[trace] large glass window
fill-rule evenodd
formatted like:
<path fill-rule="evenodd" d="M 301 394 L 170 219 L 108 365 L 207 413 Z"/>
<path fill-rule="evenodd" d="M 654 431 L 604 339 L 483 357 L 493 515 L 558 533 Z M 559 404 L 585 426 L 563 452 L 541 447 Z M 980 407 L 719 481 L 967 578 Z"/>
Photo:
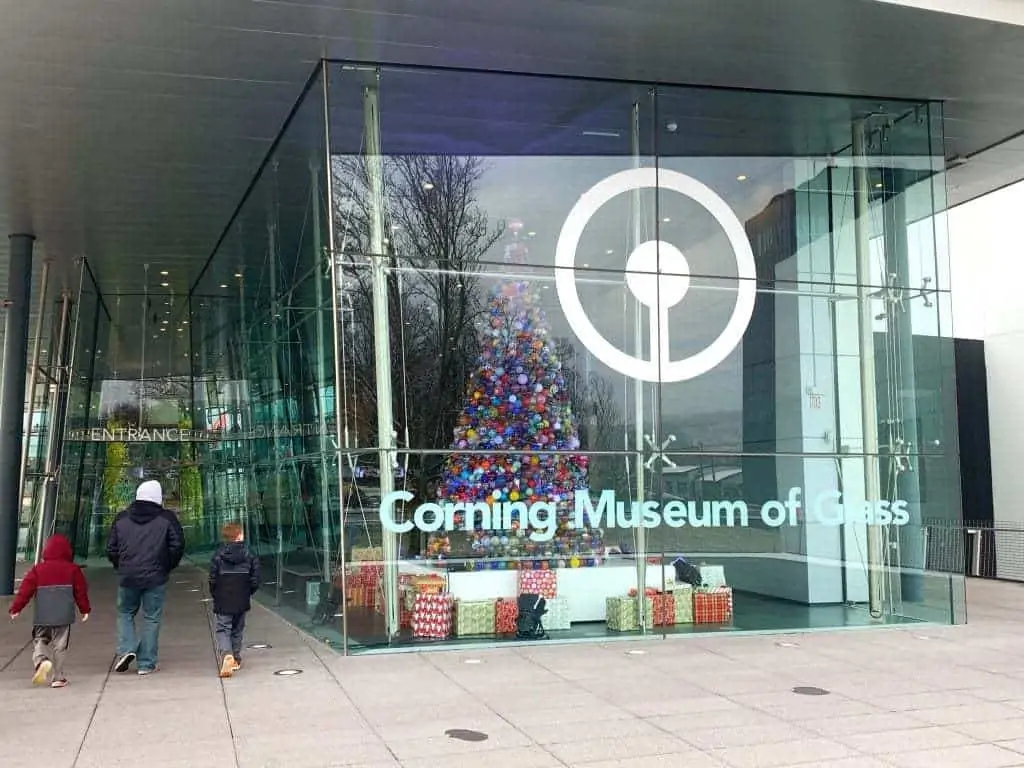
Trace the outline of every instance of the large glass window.
<path fill-rule="evenodd" d="M 933 215 L 941 206 L 941 114 L 934 104 L 640 86 L 475 73 L 337 65 L 328 74 L 334 263 L 340 275 L 339 396 L 353 405 L 346 462 L 357 481 L 345 508 L 360 521 L 360 546 L 344 569 L 351 647 L 422 641 L 513 638 L 518 626 L 508 621 L 523 593 L 548 596 L 547 634 L 565 638 L 700 630 L 705 623 L 745 629 L 956 619 L 962 585 L 954 575 L 928 570 L 928 525 L 958 521 L 956 457 L 944 242 Z"/>

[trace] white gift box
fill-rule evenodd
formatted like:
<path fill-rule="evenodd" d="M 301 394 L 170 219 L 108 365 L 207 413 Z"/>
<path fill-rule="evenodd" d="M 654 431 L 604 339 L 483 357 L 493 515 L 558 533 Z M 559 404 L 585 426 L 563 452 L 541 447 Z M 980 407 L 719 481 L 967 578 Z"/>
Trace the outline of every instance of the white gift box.
<path fill-rule="evenodd" d="M 715 589 L 719 587 L 727 586 L 724 570 L 724 566 L 718 565 L 701 565 L 699 569 L 703 586 L 709 589 Z"/>
<path fill-rule="evenodd" d="M 563 597 L 559 598 L 549 598 L 546 603 L 547 613 L 542 617 L 542 622 L 545 629 L 549 631 L 554 630 L 567 630 L 571 628 L 569 599 Z"/>

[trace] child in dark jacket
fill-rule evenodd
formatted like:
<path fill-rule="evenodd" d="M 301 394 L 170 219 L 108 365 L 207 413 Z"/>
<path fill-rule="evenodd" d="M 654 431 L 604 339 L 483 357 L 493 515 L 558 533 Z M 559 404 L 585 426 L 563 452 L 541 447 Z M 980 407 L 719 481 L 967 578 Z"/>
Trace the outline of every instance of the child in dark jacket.
<path fill-rule="evenodd" d="M 41 562 L 27 572 L 9 609 L 10 619 L 15 620 L 34 598 L 33 645 L 33 660 L 35 671 L 31 682 L 36 685 L 50 684 L 52 688 L 66 688 L 67 680 L 64 674 L 64 661 L 69 647 L 71 626 L 76 620 L 76 606 L 81 613 L 83 621 L 87 621 L 91 610 L 86 579 L 81 568 L 74 563 L 70 542 L 63 535 L 57 534 L 47 540 L 43 549 Z"/>
<path fill-rule="evenodd" d="M 221 656 L 220 677 L 228 678 L 241 668 L 241 654 L 246 615 L 251 607 L 251 597 L 258 589 L 260 584 L 259 563 L 245 545 L 243 529 L 238 523 L 229 523 L 222 528 L 222 545 L 212 558 L 209 577 L 209 583 L 216 623 L 216 640 L 218 652 Z"/>

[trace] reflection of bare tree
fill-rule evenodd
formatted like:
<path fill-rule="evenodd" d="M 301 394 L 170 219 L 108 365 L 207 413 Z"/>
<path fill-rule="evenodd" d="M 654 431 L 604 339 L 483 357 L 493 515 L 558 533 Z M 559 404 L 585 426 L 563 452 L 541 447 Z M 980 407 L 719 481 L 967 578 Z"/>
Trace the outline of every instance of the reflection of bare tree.
<path fill-rule="evenodd" d="M 445 156 L 397 156 L 384 159 L 386 257 L 389 263 L 388 294 L 392 367 L 395 377 L 393 409 L 401 442 L 416 448 L 446 449 L 479 347 L 476 331 L 483 304 L 478 278 L 482 258 L 501 236 L 502 227 L 493 227 L 475 198 L 485 167 L 480 158 Z M 343 328 L 349 395 L 371 411 L 375 399 L 371 288 L 366 256 L 369 246 L 370 221 L 367 164 L 361 156 L 334 157 L 332 167 L 336 232 L 335 251 L 343 266 Z M 413 461 L 422 485 L 434 473 L 444 457 L 440 454 Z"/>
<path fill-rule="evenodd" d="M 578 359 L 574 345 L 564 340 L 559 340 L 557 347 L 570 397 L 572 411 L 579 426 L 580 443 L 583 449 L 588 452 L 621 451 L 624 447 L 624 422 L 616 400 L 615 388 L 608 379 L 592 371 L 588 372 Z M 621 456 L 592 455 L 590 459 L 589 482 L 592 488 L 604 490 L 626 491 L 626 464 Z"/>

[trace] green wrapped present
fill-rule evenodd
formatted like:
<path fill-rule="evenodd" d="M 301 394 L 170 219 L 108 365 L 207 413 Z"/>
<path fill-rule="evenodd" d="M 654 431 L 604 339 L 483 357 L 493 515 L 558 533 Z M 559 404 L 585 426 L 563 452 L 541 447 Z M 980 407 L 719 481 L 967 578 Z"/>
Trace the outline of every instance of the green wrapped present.
<path fill-rule="evenodd" d="M 638 602 L 638 597 L 622 596 L 616 596 L 606 598 L 606 618 L 608 629 L 615 631 L 639 631 Z M 653 627 L 653 600 L 646 596 L 645 600 L 647 629 Z"/>
<path fill-rule="evenodd" d="M 454 632 L 456 636 L 462 636 L 494 634 L 496 630 L 495 617 L 496 601 L 492 599 L 475 601 L 456 600 L 455 611 Z"/>
<path fill-rule="evenodd" d="M 674 598 L 675 624 L 691 624 L 694 622 L 693 599 L 693 590 L 691 586 L 687 585 L 677 585 L 672 590 L 672 594 Z"/>

